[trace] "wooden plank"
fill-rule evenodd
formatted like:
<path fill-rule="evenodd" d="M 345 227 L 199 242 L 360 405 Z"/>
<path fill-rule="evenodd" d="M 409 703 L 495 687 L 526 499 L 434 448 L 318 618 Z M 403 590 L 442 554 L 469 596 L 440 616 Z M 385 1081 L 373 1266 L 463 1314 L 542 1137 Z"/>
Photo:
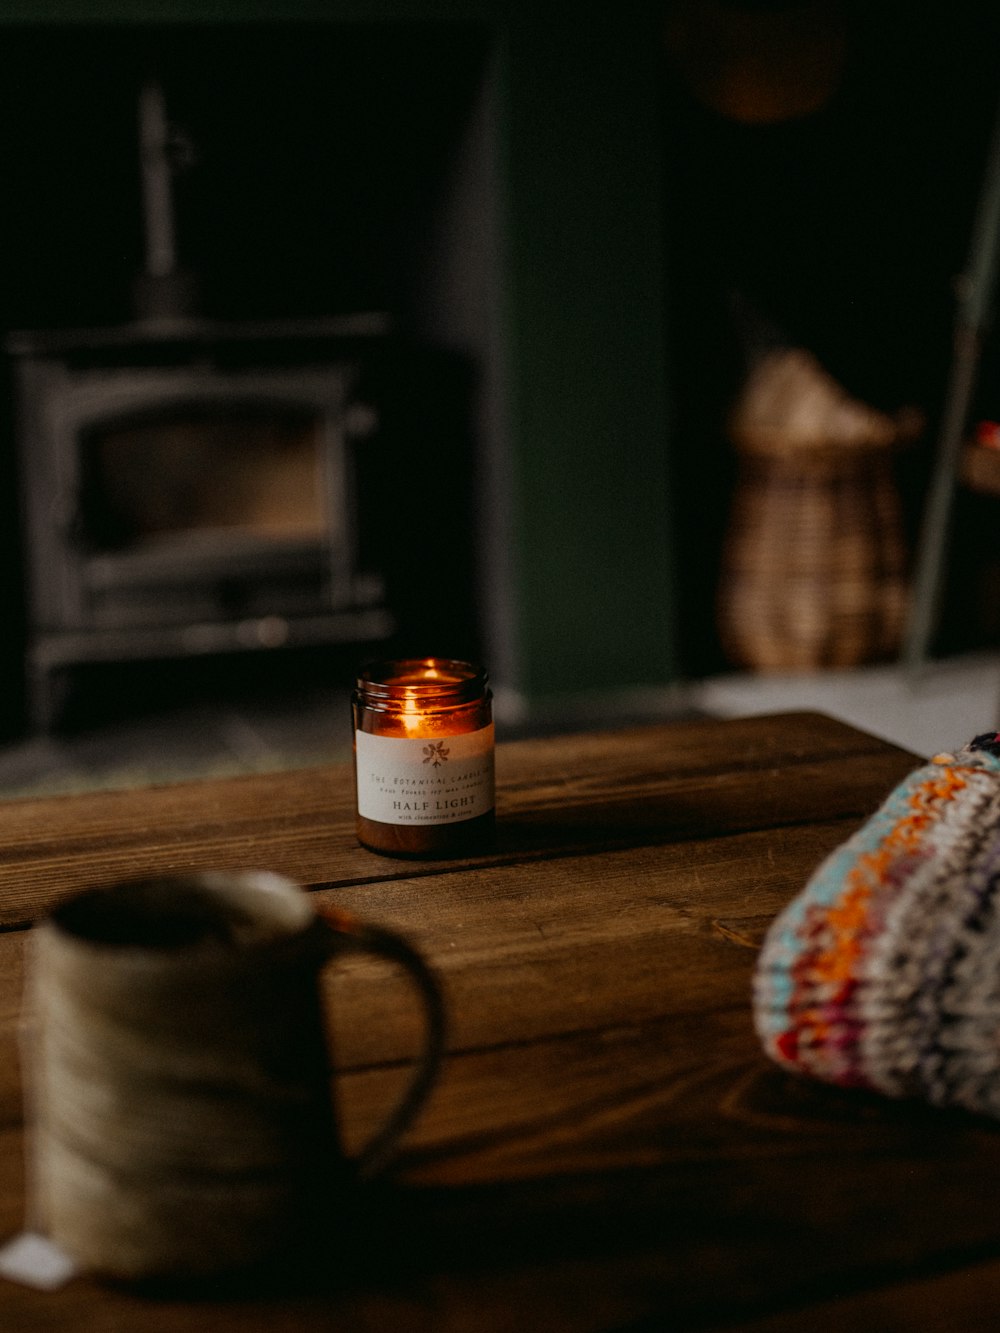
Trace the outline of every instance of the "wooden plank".
<path fill-rule="evenodd" d="M 502 863 L 562 854 L 590 846 L 629 846 L 842 816 L 863 817 L 917 760 L 904 752 L 817 714 L 792 714 L 781 718 L 660 726 L 620 733 L 517 743 L 500 747 L 498 758 L 498 840 L 491 860 Z M 351 768 L 345 766 L 156 788 L 0 803 L 0 927 L 26 925 L 68 891 L 132 875 L 220 868 L 266 867 L 310 884 L 370 883 L 441 872 L 443 864 L 402 862 L 374 855 L 355 843 Z M 452 873 L 460 873 L 480 859 L 448 863 Z"/>
<path fill-rule="evenodd" d="M 726 973 L 718 969 L 734 955 L 740 1003 L 744 997 L 743 972 L 766 922 L 800 886 L 818 861 L 853 829 L 853 821 L 834 821 L 727 837 L 529 862 L 515 868 L 488 864 L 465 872 L 316 891 L 317 902 L 334 904 L 406 934 L 440 973 L 452 1010 L 452 1048 L 464 1049 L 595 1026 L 607 1014 L 615 1021 L 665 1012 L 664 1005 L 698 1006 L 712 997 L 721 1003 Z M 345 1067 L 402 1059 L 417 1028 L 404 1020 L 410 1009 L 403 982 L 378 961 L 351 954 L 330 971 L 331 1003 L 344 1017 L 337 1050 Z M 0 935 L 0 1034 L 9 1028 L 19 1004 L 22 931 Z M 679 951 L 670 988 L 662 985 L 663 952 L 674 941 Z M 615 969 L 622 952 L 631 961 Z"/>
<path fill-rule="evenodd" d="M 998 1222 L 982 1177 L 999 1166 L 997 1134 L 965 1119 L 793 1082 L 765 1065 L 751 1049 L 745 1017 L 709 1015 L 615 1034 L 615 1041 L 542 1043 L 517 1053 L 486 1052 L 456 1060 L 450 1085 L 404 1158 L 400 1184 L 373 1190 L 351 1215 L 352 1239 L 338 1253 L 348 1273 L 314 1301 L 267 1302 L 274 1327 L 315 1326 L 324 1307 L 351 1327 L 364 1327 L 373 1290 L 394 1300 L 392 1327 L 515 1329 L 529 1307 L 541 1327 L 586 1330 L 657 1316 L 678 1330 L 769 1308 L 803 1306 L 819 1297 L 910 1276 L 918 1263 L 936 1267 L 958 1251 L 974 1253 L 996 1243 Z M 111 1315 L 136 1309 L 127 1293 L 107 1292 L 81 1281 L 58 1303 L 59 1315 L 75 1328 L 95 1303 Z M 151 1327 L 227 1328 L 232 1308 L 170 1302 L 171 1319 Z M 496 1132 L 475 1136 L 449 1133 L 450 1113 L 465 1124 L 467 1099 L 496 1116 Z M 362 1096 L 383 1101 L 384 1075 L 354 1075 Z M 249 1327 L 263 1327 L 262 1310 L 245 1310 Z"/>
<path fill-rule="evenodd" d="M 271 1327 L 321 1327 L 324 1314 L 364 1328 L 374 1287 L 389 1290 L 392 1327 L 512 1328 L 525 1299 L 548 1327 L 584 1329 L 668 1313 L 677 1328 L 730 1312 L 804 1301 L 829 1287 L 903 1273 L 914 1261 L 939 1262 L 953 1247 L 994 1243 L 1000 1225 L 979 1177 L 1000 1167 L 1000 1138 L 989 1125 L 792 1080 L 763 1061 L 749 1023 L 749 980 L 755 952 L 732 938 L 774 912 L 844 830 L 834 821 L 823 828 L 800 828 L 528 865 L 512 875 L 499 868 L 379 885 L 378 919 L 410 930 L 443 975 L 454 1014 L 448 1063 L 432 1102 L 407 1142 L 396 1188 L 373 1195 L 354 1226 L 382 1255 L 375 1275 L 352 1253 L 362 1283 L 308 1300 L 268 1304 Z M 357 1143 L 392 1098 L 414 1034 L 400 999 L 376 964 L 351 959 L 331 989 L 340 1044 L 342 1116 L 349 1145 Z M 81 1328 L 99 1305 L 113 1329 L 137 1314 L 134 1298 L 77 1282 L 69 1292 L 35 1300 Z M 153 1328 L 227 1327 L 237 1308 L 249 1327 L 265 1327 L 262 1309 L 196 1304 L 152 1306 Z M 21 1153 L 9 1074 L 0 1101 L 0 1169 L 6 1226 L 18 1225 L 9 1203 Z M 10 1069 L 15 1005 L 8 977 L 25 936 L 0 939 L 0 1068 Z M 341 905 L 371 905 L 373 887 L 321 893 Z M 942 1230 L 940 1208 L 963 1216 Z M 718 930 L 719 913 L 737 930 Z"/>
<path fill-rule="evenodd" d="M 742 1333 L 799 1333 L 807 1326 L 811 1333 L 842 1333 L 846 1330 L 877 1330 L 881 1333 L 995 1333 L 1000 1305 L 1000 1263 L 994 1258 L 978 1263 L 975 1256 L 955 1254 L 951 1262 L 968 1264 L 954 1271 L 914 1278 L 838 1298 L 834 1295 L 829 1299 L 740 1322 Z"/>
<path fill-rule="evenodd" d="M 335 884 L 315 878 L 317 897 L 403 931 L 423 950 L 442 979 L 451 1018 L 446 1065 L 425 1112 L 407 1137 L 395 1175 L 354 1203 L 344 1236 L 318 1289 L 209 1303 L 196 1299 L 147 1300 L 80 1280 L 52 1295 L 0 1287 L 0 1326 L 22 1329 L 145 1330 L 367 1329 L 595 1330 L 637 1322 L 682 1330 L 795 1308 L 903 1279 L 1000 1241 L 1000 1224 L 982 1182 L 1000 1168 L 1000 1135 L 992 1124 L 794 1080 L 767 1064 L 752 1031 L 749 980 L 765 924 L 915 759 L 832 722 L 802 716 L 772 722 L 643 730 L 632 736 L 528 743 L 504 750 L 512 824 L 496 856 L 456 867 L 388 862 L 351 849 L 367 872 Z M 191 792 L 168 789 L 131 802 L 19 802 L 47 830 L 60 810 L 75 829 L 78 873 L 106 876 L 111 862 L 128 855 L 134 870 L 193 839 L 234 854 L 246 844 L 308 864 L 321 844 L 292 843 L 327 807 L 310 774 L 289 780 L 206 784 L 204 810 Z M 389 1105 L 410 1065 L 420 1031 L 406 983 L 373 960 L 350 956 L 326 973 L 344 1138 L 353 1151 Z M 20 1226 L 22 1201 L 17 1029 L 26 931 L 0 935 L 0 1228 Z M 28 835 L 6 867 L 27 874 L 42 901 L 60 841 L 53 834 L 50 851 L 33 862 Z M 110 814 L 128 806 L 141 821 L 108 850 L 100 842 Z"/>
<path fill-rule="evenodd" d="M 537 783 L 543 787 L 548 781 L 614 782 L 616 774 L 655 774 L 681 769 L 690 774 L 732 766 L 761 768 L 813 758 L 831 758 L 899 749 L 820 712 L 804 710 L 755 717 L 695 720 L 612 730 L 593 730 L 570 736 L 546 737 L 506 743 L 498 748 L 498 763 L 502 759 L 508 783 Z"/>

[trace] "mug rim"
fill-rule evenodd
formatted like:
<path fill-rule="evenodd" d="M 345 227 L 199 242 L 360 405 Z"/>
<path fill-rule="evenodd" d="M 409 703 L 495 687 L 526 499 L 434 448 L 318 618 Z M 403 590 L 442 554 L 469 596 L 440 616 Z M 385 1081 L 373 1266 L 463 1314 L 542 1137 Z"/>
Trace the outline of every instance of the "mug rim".
<path fill-rule="evenodd" d="M 57 937 L 67 946 L 108 954 L 118 959 L 130 954 L 149 959 L 160 958 L 174 966 L 183 959 L 225 955 L 235 958 L 271 950 L 289 941 L 298 941 L 319 919 L 306 891 L 291 878 L 269 870 L 219 870 L 144 874 L 87 886 L 63 898 L 38 922 L 38 928 Z M 244 907 L 252 917 L 257 916 L 268 929 L 226 942 L 231 946 L 222 948 L 219 936 L 201 935 L 157 938 L 152 928 L 148 934 L 130 938 L 127 931 L 117 937 L 105 919 L 103 928 L 97 910 L 88 922 L 88 913 L 118 897 L 125 909 L 151 893 L 172 889 L 220 897 L 224 903 Z M 260 908 L 277 908 L 260 918 Z"/>

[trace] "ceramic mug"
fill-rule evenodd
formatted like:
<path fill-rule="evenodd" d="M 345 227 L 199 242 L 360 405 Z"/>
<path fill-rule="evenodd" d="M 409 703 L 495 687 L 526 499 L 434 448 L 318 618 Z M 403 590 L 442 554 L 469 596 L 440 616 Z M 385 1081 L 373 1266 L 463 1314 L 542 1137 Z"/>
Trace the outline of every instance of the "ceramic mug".
<path fill-rule="evenodd" d="M 144 879 L 85 891 L 63 902 L 32 933 L 26 985 L 23 1060 L 29 1141 L 29 1226 L 46 1234 L 83 1269 L 129 1280 L 170 1276 L 199 1278 L 268 1266 L 306 1252 L 326 1235 L 359 1175 L 379 1170 L 422 1105 L 435 1078 L 443 1047 L 444 1019 L 440 990 L 422 957 L 397 934 L 318 907 L 299 886 L 272 873 L 245 872 Z M 340 1144 L 331 1090 L 331 1060 L 318 981 L 325 963 L 347 950 L 368 951 L 401 966 L 412 979 L 425 1011 L 425 1042 L 407 1088 L 361 1153 L 348 1161 Z"/>

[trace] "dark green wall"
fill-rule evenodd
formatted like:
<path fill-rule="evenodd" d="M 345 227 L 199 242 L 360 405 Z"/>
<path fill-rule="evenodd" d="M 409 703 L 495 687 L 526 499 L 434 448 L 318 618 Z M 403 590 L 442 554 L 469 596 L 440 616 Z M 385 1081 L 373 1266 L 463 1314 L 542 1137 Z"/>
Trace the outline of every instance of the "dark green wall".
<path fill-rule="evenodd" d="M 515 470 L 515 579 L 522 653 L 520 686 L 529 697 L 661 683 L 673 676 L 662 272 L 662 207 L 658 128 L 656 33 L 642 15 L 624 6 L 592 7 L 585 22 L 577 10 L 540 6 L 510 20 L 508 58 L 508 333 L 511 370 L 510 401 Z"/>

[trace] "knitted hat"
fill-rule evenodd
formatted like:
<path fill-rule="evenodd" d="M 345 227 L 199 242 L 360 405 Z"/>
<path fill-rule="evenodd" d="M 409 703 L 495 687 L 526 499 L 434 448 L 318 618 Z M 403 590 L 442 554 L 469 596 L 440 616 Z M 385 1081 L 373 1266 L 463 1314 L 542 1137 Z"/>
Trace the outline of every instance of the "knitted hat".
<path fill-rule="evenodd" d="M 759 957 L 754 980 L 754 1018 L 765 1052 L 782 1066 L 834 1083 L 869 1088 L 891 1096 L 918 1096 L 936 1105 L 957 1105 L 1000 1117 L 1000 732 L 979 735 L 956 755 L 941 754 L 909 775 L 862 828 L 820 865 L 806 886 L 772 924 Z"/>

